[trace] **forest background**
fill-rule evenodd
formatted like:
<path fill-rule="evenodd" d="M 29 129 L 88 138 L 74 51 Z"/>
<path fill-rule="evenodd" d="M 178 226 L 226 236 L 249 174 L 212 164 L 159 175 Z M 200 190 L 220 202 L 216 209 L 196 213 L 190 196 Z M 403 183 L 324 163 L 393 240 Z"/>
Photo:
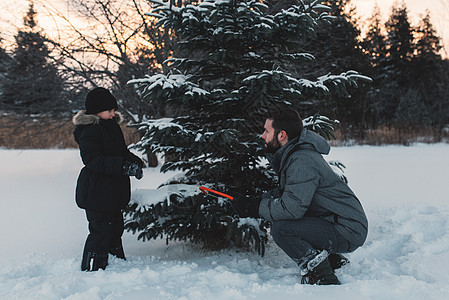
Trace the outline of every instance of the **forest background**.
<path fill-rule="evenodd" d="M 83 107 L 84 98 L 88 90 L 96 86 L 104 86 L 110 89 L 119 100 L 120 109 L 129 123 L 137 123 L 147 119 L 173 116 L 177 113 L 161 105 L 155 106 L 143 101 L 135 85 L 128 84 L 129 80 L 170 71 L 164 61 L 179 54 L 174 32 L 156 26 L 156 19 L 146 14 L 151 11 L 152 3 L 148 1 L 83 0 L 67 1 L 67 11 L 58 11 L 48 0 L 29 1 L 29 9 L 11 44 L 1 41 L 0 48 L 0 148 L 76 148 L 71 133 L 71 118 L 75 112 Z M 372 82 L 360 85 L 344 96 L 319 97 L 301 104 L 300 110 L 303 117 L 319 113 L 339 122 L 333 144 L 409 144 L 415 142 L 434 142 L 447 141 L 449 118 L 449 66 L 447 58 L 443 56 L 442 42 L 435 29 L 429 11 L 423 12 L 416 24 L 412 23 L 405 2 L 397 2 L 390 8 L 388 20 L 383 22 L 380 8 L 376 5 L 369 20 L 362 22 L 351 0 L 322 2 L 331 8 L 332 25 L 319 27 L 314 35 L 302 42 L 302 51 L 312 53 L 314 58 L 306 67 L 292 65 L 290 71 L 301 73 L 302 77 L 312 79 L 325 74 L 339 74 L 352 69 L 371 78 Z M 50 37 L 37 21 L 36 5 L 53 19 L 59 31 Z M 271 14 L 301 1 L 285 0 L 281 1 L 265 1 Z M 134 128 L 123 127 L 129 144 L 140 139 Z M 173 6 L 183 7 L 194 1 L 171 1 Z"/>

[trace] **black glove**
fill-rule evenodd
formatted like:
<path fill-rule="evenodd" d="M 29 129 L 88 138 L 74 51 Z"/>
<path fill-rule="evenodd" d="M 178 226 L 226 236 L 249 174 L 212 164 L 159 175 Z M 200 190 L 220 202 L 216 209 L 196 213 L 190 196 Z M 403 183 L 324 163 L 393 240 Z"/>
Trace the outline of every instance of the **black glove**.
<path fill-rule="evenodd" d="M 126 155 L 124 157 L 124 161 L 128 161 L 130 163 L 135 163 L 139 165 L 142 169 L 146 167 L 144 161 L 142 159 L 130 152 Z"/>
<path fill-rule="evenodd" d="M 130 161 L 138 164 L 142 169 L 146 167 L 146 166 L 143 160 L 142 161 L 139 157 L 135 156 L 133 157 L 132 157 Z"/>
<path fill-rule="evenodd" d="M 261 199 L 249 196 L 244 196 L 242 197 L 234 197 L 234 198 L 231 202 L 232 207 L 237 215 L 238 215 L 243 218 L 246 217 L 259 218 L 259 208 Z"/>
<path fill-rule="evenodd" d="M 124 174 L 124 175 L 131 176 L 135 176 L 136 179 L 140 180 L 143 176 L 143 172 L 142 167 L 138 164 L 134 162 L 125 161 L 123 166 Z"/>

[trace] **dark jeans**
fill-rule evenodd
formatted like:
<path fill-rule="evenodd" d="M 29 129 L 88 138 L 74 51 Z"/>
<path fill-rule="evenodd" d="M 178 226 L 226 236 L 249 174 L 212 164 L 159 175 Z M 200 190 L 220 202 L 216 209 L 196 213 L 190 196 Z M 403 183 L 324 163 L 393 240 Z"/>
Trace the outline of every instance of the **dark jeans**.
<path fill-rule="evenodd" d="M 337 231 L 334 224 L 320 218 L 306 217 L 298 220 L 280 220 L 272 222 L 271 233 L 276 244 L 291 258 L 298 264 L 317 250 L 326 250 L 330 253 L 340 253 L 347 252 L 349 248 L 349 244 Z"/>
<path fill-rule="evenodd" d="M 107 212 L 103 212 L 88 210 L 86 210 L 86 216 L 89 223 L 89 234 L 85 243 L 84 253 L 89 252 L 99 254 L 106 254 L 110 253 L 124 259 L 124 253 L 116 254 L 120 249 L 123 253 L 122 242 L 122 235 L 124 231 L 124 223 L 123 216 L 121 211 Z"/>

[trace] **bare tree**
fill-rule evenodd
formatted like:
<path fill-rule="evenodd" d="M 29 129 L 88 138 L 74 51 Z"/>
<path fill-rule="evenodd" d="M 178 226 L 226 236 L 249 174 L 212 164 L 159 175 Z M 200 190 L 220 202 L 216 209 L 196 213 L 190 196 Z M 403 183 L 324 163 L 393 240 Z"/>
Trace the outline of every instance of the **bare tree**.
<path fill-rule="evenodd" d="M 120 109 L 131 122 L 138 123 L 145 117 L 159 116 L 163 113 L 164 107 L 149 107 L 147 103 L 141 101 L 133 86 L 126 84 L 130 79 L 142 77 L 163 71 L 164 66 L 163 62 L 172 55 L 174 39 L 169 33 L 155 26 L 155 19 L 146 15 L 150 10 L 150 3 L 144 0 L 66 0 L 67 8 L 62 11 L 51 5 L 50 0 L 38 0 L 41 6 L 46 8 L 57 29 L 57 36 L 54 43 L 59 52 L 60 61 L 68 75 L 68 82 L 74 95 L 78 95 L 78 106 L 81 106 L 86 90 L 99 85 L 110 88 L 119 100 Z M 157 166 L 157 158 L 147 149 L 149 166 Z"/>
<path fill-rule="evenodd" d="M 63 12 L 50 4 L 50 0 L 41 0 L 40 4 L 47 9 L 54 21 L 58 36 L 54 38 L 61 62 L 70 75 L 70 84 L 73 90 L 80 91 L 90 87 L 100 85 L 109 87 L 119 99 L 121 109 L 127 114 L 127 118 L 135 122 L 139 121 L 147 114 L 159 115 L 159 109 L 145 107 L 132 87 L 126 84 L 130 79 L 142 77 L 146 74 L 151 74 L 162 71 L 164 61 L 172 54 L 172 42 L 167 32 L 156 28 L 154 18 L 145 15 L 150 9 L 148 2 L 139 0 L 67 0 L 67 11 Z"/>

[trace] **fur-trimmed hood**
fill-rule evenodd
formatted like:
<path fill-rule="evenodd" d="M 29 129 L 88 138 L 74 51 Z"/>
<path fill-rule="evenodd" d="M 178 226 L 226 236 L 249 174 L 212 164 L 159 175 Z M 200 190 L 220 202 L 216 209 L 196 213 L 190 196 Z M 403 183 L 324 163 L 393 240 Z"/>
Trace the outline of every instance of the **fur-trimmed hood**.
<path fill-rule="evenodd" d="M 72 121 L 75 126 L 82 125 L 99 124 L 101 118 L 96 115 L 88 114 L 87 115 L 85 110 L 80 110 L 72 119 Z M 122 116 L 119 112 L 115 112 L 115 116 L 114 118 L 119 125 L 123 120 Z"/>

